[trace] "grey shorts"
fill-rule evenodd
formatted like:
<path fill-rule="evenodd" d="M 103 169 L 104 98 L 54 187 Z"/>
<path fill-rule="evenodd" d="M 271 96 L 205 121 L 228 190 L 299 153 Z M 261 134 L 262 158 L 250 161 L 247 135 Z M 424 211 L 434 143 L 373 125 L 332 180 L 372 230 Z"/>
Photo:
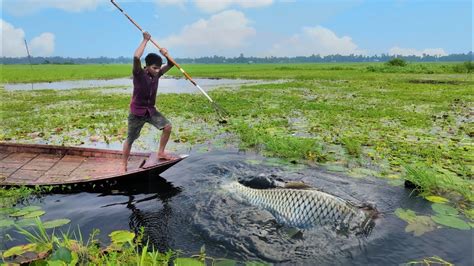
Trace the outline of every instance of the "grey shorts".
<path fill-rule="evenodd" d="M 149 123 L 161 131 L 166 125 L 170 125 L 170 123 L 161 113 L 157 111 L 154 115 L 148 116 L 137 116 L 129 112 L 128 121 L 128 132 L 127 141 L 130 146 L 139 136 L 141 130 L 145 123 Z"/>

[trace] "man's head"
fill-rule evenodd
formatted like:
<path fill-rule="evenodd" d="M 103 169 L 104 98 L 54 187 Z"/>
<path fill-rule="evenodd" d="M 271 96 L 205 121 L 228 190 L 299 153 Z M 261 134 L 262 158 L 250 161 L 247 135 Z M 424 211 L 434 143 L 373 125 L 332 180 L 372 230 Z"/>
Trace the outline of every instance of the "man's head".
<path fill-rule="evenodd" d="M 158 55 L 155 53 L 149 53 L 145 58 L 146 67 L 150 74 L 154 76 L 157 75 L 160 68 L 162 64 L 162 58 Z"/>

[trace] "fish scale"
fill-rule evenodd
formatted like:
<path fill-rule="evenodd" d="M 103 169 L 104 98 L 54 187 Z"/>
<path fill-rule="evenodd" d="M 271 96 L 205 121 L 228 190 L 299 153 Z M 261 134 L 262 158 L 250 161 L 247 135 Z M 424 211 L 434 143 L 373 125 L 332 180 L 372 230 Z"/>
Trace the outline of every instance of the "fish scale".
<path fill-rule="evenodd" d="M 233 182 L 227 186 L 241 198 L 246 200 L 251 204 L 267 210 L 281 223 L 298 228 L 310 228 L 319 225 L 332 225 L 340 227 L 351 228 L 359 226 L 367 221 L 367 217 L 364 212 L 349 202 L 337 197 L 317 190 L 307 189 L 276 188 L 268 189 L 256 189 L 247 187 L 237 182 Z"/>

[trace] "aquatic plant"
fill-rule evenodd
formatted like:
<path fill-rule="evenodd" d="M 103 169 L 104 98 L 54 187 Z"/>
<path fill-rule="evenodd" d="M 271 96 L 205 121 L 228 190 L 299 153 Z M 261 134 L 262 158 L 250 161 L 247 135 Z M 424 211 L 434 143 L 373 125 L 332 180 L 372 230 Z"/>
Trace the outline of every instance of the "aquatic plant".
<path fill-rule="evenodd" d="M 280 83 L 243 86 L 238 89 L 221 89 L 210 92 L 211 96 L 231 114 L 225 127 L 218 124 L 213 110 L 202 96 L 191 94 L 176 94 L 158 95 L 158 107 L 172 119 L 175 130 L 171 138 L 170 149 L 187 150 L 201 143 L 224 143 L 246 149 L 253 149 L 269 157 L 278 157 L 292 162 L 314 165 L 324 162 L 339 166 L 337 169 L 356 176 L 404 177 L 406 170 L 404 165 L 411 164 L 435 173 L 419 180 L 418 185 L 425 196 L 436 195 L 466 203 L 473 200 L 472 193 L 472 148 L 468 140 L 474 133 L 468 118 L 473 99 L 472 93 L 473 83 L 468 74 L 456 73 L 452 67 L 459 63 L 412 63 L 402 68 L 386 66 L 382 63 L 354 64 L 295 64 L 290 66 L 278 64 L 246 65 L 190 65 L 185 67 L 196 77 L 209 77 L 263 79 L 267 80 L 284 79 Z M 67 145 L 120 145 L 126 134 L 126 116 L 130 95 L 118 93 L 104 93 L 108 88 L 96 88 L 65 91 L 7 91 L 0 88 L 0 112 L 4 124 L 0 136 L 0 141 L 10 141 Z M 40 77 L 55 77 L 59 79 L 84 78 L 103 78 L 113 72 L 120 76 L 128 76 L 131 66 L 123 65 L 104 65 L 104 76 L 95 66 L 38 66 L 38 71 L 26 71 L 29 75 L 17 75 L 23 66 L 4 66 L 4 80 L 30 81 Z M 151 143 L 139 138 L 136 147 L 145 150 Z M 155 130 L 145 127 L 142 135 L 155 135 Z M 179 76 L 179 71 L 174 69 L 168 74 Z M 407 173 L 407 178 L 417 179 L 415 174 Z M 73 76 L 74 70 L 82 74 Z"/>
<path fill-rule="evenodd" d="M 423 259 L 416 261 L 411 261 L 406 263 L 405 265 L 428 265 L 426 266 L 433 265 L 440 265 L 449 266 L 453 266 L 455 265 L 443 259 L 438 256 L 433 256 L 431 257 L 423 258 Z"/>

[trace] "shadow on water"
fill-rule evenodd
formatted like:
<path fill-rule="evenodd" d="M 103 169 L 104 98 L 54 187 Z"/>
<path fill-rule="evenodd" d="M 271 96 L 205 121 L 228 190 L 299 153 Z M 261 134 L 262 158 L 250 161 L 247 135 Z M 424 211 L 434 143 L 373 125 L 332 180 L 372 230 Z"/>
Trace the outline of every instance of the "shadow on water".
<path fill-rule="evenodd" d="M 398 264 L 426 257 L 439 256 L 448 261 L 462 265 L 471 263 L 472 237 L 464 231 L 442 228 L 416 238 L 403 230 L 407 224 L 392 214 L 397 207 L 408 208 L 425 215 L 431 215 L 431 206 L 425 200 L 411 196 L 410 192 L 401 187 L 390 186 L 383 180 L 371 178 L 356 179 L 323 171 L 317 168 L 300 168 L 278 165 L 257 155 L 240 153 L 236 151 L 215 151 L 204 154 L 195 153 L 159 176 L 153 173 L 139 177 L 132 183 L 114 185 L 105 192 L 97 191 L 48 195 L 30 204 L 41 205 L 46 212 L 42 220 L 68 218 L 72 220 L 71 229 L 80 227 L 85 237 L 95 228 L 101 229 L 100 240 L 107 243 L 109 233 L 116 230 L 137 230 L 143 226 L 147 237 L 155 247 L 162 251 L 170 249 L 183 251 L 184 255 L 199 254 L 200 246 L 205 245 L 207 255 L 216 258 L 227 258 L 241 261 L 258 260 L 288 265 L 299 264 L 309 265 L 358 264 Z M 291 181 L 302 181 L 323 191 L 354 202 L 374 202 L 383 214 L 371 234 L 365 237 L 339 234 L 327 226 L 297 231 L 278 224 L 273 216 L 268 212 L 235 200 L 222 186 L 227 182 L 244 177 L 264 175 Z"/>

